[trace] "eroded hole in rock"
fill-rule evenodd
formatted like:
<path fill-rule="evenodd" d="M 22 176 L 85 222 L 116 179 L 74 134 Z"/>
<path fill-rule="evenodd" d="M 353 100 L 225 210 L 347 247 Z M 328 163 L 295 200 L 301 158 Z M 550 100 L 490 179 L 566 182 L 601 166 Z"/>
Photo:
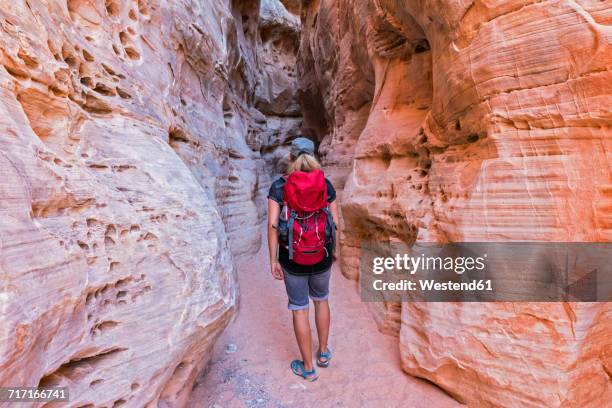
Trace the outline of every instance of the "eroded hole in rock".
<path fill-rule="evenodd" d="M 61 60 L 60 54 L 55 44 L 52 40 L 53 39 L 48 39 L 47 42 L 47 47 L 53 56 L 54 59 L 58 61 Z"/>
<path fill-rule="evenodd" d="M 97 379 L 91 382 L 90 383 L 90 387 L 95 387 L 102 384 L 104 381 L 104 380 L 100 378 L 101 379 Z"/>
<path fill-rule="evenodd" d="M 429 43 L 427 39 L 422 39 L 418 41 L 414 47 L 414 53 L 422 53 L 430 50 L 431 48 Z"/>
<path fill-rule="evenodd" d="M 386 169 L 387 168 L 389 167 L 391 163 L 392 157 L 391 153 L 387 151 L 386 151 L 382 154 L 381 158 Z"/>
<path fill-rule="evenodd" d="M 168 142 L 172 148 L 177 149 L 181 149 L 181 144 L 186 144 L 194 146 L 198 146 L 198 142 L 196 140 L 192 140 L 183 129 L 176 127 L 171 127 L 168 133 Z"/>
<path fill-rule="evenodd" d="M 88 50 L 83 49 L 82 52 L 84 59 L 89 62 L 93 62 L 95 59 L 92 54 L 87 51 Z"/>
<path fill-rule="evenodd" d="M 148 15 L 148 5 L 146 0 L 137 0 L 139 12 L 143 15 Z"/>
<path fill-rule="evenodd" d="M 98 97 L 94 95 L 88 93 L 85 98 L 85 102 L 81 103 L 81 107 L 86 111 L 93 114 L 100 114 L 102 115 L 111 113 L 113 110 L 112 106 Z"/>
<path fill-rule="evenodd" d="M 29 74 L 26 71 L 19 68 L 7 66 L 5 65 L 4 67 L 8 73 L 16 79 L 19 80 L 25 80 L 29 78 Z"/>
<path fill-rule="evenodd" d="M 389 58 L 404 51 L 404 47 L 407 43 L 407 39 L 400 33 L 389 26 L 376 32 L 374 40 L 374 46 L 377 53 L 383 57 Z"/>
<path fill-rule="evenodd" d="M 112 407 L 115 408 L 122 406 L 123 406 L 128 403 L 127 402 L 125 399 L 118 399 L 120 400 L 116 400 L 113 404 Z"/>
<path fill-rule="evenodd" d="M 120 357 L 121 353 L 128 349 L 120 347 L 115 347 L 89 356 L 76 357 L 63 364 L 55 371 L 42 377 L 38 383 L 38 387 L 43 388 L 59 386 L 65 378 L 71 381 L 79 381 L 93 372 L 99 367 L 111 361 L 115 361 Z"/>
<path fill-rule="evenodd" d="M 120 323 L 116 321 L 104 321 L 94 325 L 91 330 L 92 335 L 97 336 L 97 335 L 101 335 L 110 330 L 118 326 Z"/>
<path fill-rule="evenodd" d="M 21 47 L 17 54 L 18 57 L 24 62 L 27 67 L 33 69 L 38 68 L 39 64 L 38 60 L 35 55 L 30 54 L 32 53 L 27 52 L 22 48 Z"/>
<path fill-rule="evenodd" d="M 128 46 L 124 48 L 124 49 L 129 58 L 133 60 L 137 60 L 140 58 L 140 54 L 134 47 Z"/>
<path fill-rule="evenodd" d="M 101 65 L 104 70 L 110 75 L 113 76 L 117 76 L 117 74 L 112 68 L 107 65 L 103 63 Z"/>
<path fill-rule="evenodd" d="M 115 96 L 117 91 L 113 88 L 103 83 L 97 83 L 93 89 L 96 92 L 103 95 L 108 96 Z"/>
<path fill-rule="evenodd" d="M 120 9 L 118 3 L 114 0 L 109 0 L 105 1 L 105 7 L 107 12 L 110 16 L 114 16 L 118 15 Z"/>
<path fill-rule="evenodd" d="M 77 68 L 79 61 L 74 52 L 74 47 L 68 44 L 64 44 L 62 47 L 62 58 L 66 64 L 67 64 L 72 68 Z"/>
<path fill-rule="evenodd" d="M 119 33 L 119 37 L 121 44 L 126 45 L 130 42 L 128 34 L 124 31 L 122 31 Z"/>
<path fill-rule="evenodd" d="M 473 143 L 479 140 L 479 135 L 475 133 L 471 133 L 473 134 L 469 134 L 467 138 L 468 143 Z"/>
<path fill-rule="evenodd" d="M 124 99 L 130 99 L 132 98 L 131 94 L 127 92 L 121 88 L 119 87 L 115 87 L 116 91 L 119 96 Z"/>

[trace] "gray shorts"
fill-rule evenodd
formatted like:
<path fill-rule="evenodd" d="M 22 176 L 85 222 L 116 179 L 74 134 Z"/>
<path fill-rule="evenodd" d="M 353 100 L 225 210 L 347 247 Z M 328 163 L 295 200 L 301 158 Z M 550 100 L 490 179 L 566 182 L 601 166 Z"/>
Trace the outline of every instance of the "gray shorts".
<path fill-rule="evenodd" d="M 331 273 L 331 268 L 325 272 L 311 275 L 292 275 L 283 269 L 285 287 L 288 297 L 288 310 L 299 310 L 309 308 L 309 297 L 316 301 L 326 300 L 329 295 L 329 284 Z"/>

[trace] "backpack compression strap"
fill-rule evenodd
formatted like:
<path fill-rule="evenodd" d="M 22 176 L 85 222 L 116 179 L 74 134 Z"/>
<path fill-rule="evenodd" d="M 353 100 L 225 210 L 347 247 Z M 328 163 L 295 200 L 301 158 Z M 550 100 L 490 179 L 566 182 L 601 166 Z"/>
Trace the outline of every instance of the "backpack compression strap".
<path fill-rule="evenodd" d="M 297 215 L 295 211 L 296 210 L 291 210 L 291 213 L 288 222 L 288 242 L 289 260 L 293 260 L 293 242 L 294 222 Z"/>

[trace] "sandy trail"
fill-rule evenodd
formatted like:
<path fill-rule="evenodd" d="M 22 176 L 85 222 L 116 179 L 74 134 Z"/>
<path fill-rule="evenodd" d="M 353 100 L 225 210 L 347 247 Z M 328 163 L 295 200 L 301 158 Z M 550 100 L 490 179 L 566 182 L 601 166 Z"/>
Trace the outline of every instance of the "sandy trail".
<path fill-rule="evenodd" d="M 330 304 L 332 321 L 329 344 L 334 354 L 331 366 L 325 369 L 317 368 L 320 376 L 316 382 L 309 383 L 294 375 L 289 368 L 290 361 L 300 356 L 295 341 L 283 283 L 273 279 L 269 271 L 267 252 L 265 243 L 256 255 L 238 262 L 238 276 L 241 293 L 241 303 L 239 313 L 217 342 L 209 369 L 196 385 L 189 403 L 188 408 L 281 407 L 386 407 L 440 408 L 462 406 L 431 384 L 404 374 L 399 367 L 398 339 L 380 333 L 366 307 L 360 300 L 355 283 L 344 278 L 335 267 L 332 272 Z M 316 335 L 313 317 L 314 309 L 311 305 L 311 326 L 313 330 L 313 341 L 316 346 Z"/>

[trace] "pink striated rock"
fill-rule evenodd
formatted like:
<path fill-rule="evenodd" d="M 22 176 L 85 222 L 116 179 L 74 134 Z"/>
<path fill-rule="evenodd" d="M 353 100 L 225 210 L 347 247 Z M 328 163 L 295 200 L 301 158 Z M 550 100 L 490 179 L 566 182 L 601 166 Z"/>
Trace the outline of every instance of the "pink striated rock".
<path fill-rule="evenodd" d="M 184 406 L 195 378 L 209 359 L 213 343 L 235 312 L 238 297 L 230 250 L 236 257 L 259 249 L 260 239 L 258 224 L 263 215 L 268 166 L 260 152 L 284 142 L 281 136 L 254 138 L 269 118 L 255 107 L 256 86 L 272 90 L 267 100 L 275 127 L 289 131 L 300 124 L 292 94 L 295 84 L 274 70 L 282 69 L 272 63 L 265 65 L 256 57 L 258 52 L 275 52 L 273 44 L 265 51 L 260 38 L 258 1 L 89 1 L 8 2 L 0 8 L 0 170 L 0 386 L 70 386 L 71 406 Z M 291 23 L 285 30 L 297 35 L 297 19 L 286 12 Z M 283 19 L 270 26 L 282 29 Z"/>
<path fill-rule="evenodd" d="M 343 274 L 359 280 L 359 243 L 366 238 L 410 243 L 418 241 L 607 241 L 611 240 L 609 139 L 611 90 L 609 25 L 612 8 L 604 2 L 443 1 L 347 0 L 335 2 L 323 0 L 309 3 L 302 8 L 303 31 L 299 60 L 305 127 L 317 134 L 328 167 L 349 170 L 342 199 L 343 227 Z M 387 304 L 372 307 L 381 330 L 399 334 L 403 368 L 410 374 L 429 379 L 472 406 L 603 406 L 611 399 L 610 364 L 610 304 Z"/>

